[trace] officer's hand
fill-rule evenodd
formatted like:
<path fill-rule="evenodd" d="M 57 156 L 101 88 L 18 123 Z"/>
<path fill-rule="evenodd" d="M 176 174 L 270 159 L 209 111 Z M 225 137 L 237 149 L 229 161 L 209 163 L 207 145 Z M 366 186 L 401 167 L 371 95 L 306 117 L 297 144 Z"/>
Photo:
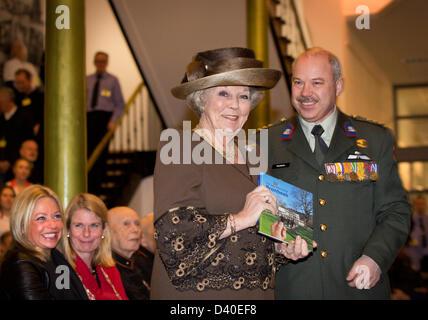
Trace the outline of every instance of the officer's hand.
<path fill-rule="evenodd" d="M 277 221 L 271 225 L 271 235 L 282 240 L 285 240 L 286 236 L 286 229 L 281 221 Z"/>
<path fill-rule="evenodd" d="M 363 255 L 356 261 L 348 274 L 347 279 L 349 287 L 355 287 L 358 289 L 370 289 L 376 285 L 380 278 L 381 274 L 380 268 L 374 260 L 367 256 Z"/>
<path fill-rule="evenodd" d="M 276 251 L 281 254 L 288 259 L 296 261 L 304 258 L 308 256 L 309 252 L 307 244 L 307 242 L 299 236 L 297 236 L 295 241 L 293 240 L 288 243 L 289 244 L 285 243 L 275 244 Z M 313 247 L 315 248 L 317 245 L 315 241 L 313 241 Z"/>

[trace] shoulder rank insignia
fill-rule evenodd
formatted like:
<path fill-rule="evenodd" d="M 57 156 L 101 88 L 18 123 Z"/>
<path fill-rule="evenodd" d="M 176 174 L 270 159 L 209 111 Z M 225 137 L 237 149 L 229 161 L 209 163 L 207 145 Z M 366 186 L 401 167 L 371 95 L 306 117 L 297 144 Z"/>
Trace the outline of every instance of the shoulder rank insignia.
<path fill-rule="evenodd" d="M 355 128 L 350 122 L 346 122 L 344 125 L 344 129 L 348 137 L 358 137 L 357 132 Z"/>
<path fill-rule="evenodd" d="M 381 123 L 380 122 L 376 120 L 368 119 L 367 118 L 356 115 L 352 115 L 352 117 L 353 119 L 369 123 L 377 125 L 383 127 L 385 127 L 385 124 Z"/>
<path fill-rule="evenodd" d="M 291 123 L 287 125 L 282 133 L 280 140 L 287 140 L 291 139 L 292 133 L 293 135 L 294 127 Z"/>

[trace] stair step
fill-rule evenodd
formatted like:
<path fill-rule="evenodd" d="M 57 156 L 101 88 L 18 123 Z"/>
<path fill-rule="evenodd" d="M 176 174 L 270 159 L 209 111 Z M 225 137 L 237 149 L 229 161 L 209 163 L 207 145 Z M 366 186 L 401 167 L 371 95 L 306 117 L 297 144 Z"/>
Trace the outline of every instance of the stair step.
<path fill-rule="evenodd" d="M 107 170 L 106 175 L 110 177 L 115 177 L 124 175 L 126 173 L 122 170 Z"/>
<path fill-rule="evenodd" d="M 109 165 L 114 164 L 128 164 L 132 163 L 132 159 L 126 158 L 110 158 L 105 162 Z"/>
<path fill-rule="evenodd" d="M 117 186 L 117 184 L 113 182 L 109 181 L 110 182 L 105 182 L 101 183 L 101 188 L 107 189 L 111 189 Z"/>

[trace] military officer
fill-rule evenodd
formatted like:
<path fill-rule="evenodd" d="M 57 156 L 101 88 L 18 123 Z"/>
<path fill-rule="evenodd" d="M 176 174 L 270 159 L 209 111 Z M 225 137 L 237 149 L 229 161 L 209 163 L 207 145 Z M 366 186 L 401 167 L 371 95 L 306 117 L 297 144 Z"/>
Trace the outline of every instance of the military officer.
<path fill-rule="evenodd" d="M 276 275 L 275 293 L 277 299 L 390 299 L 390 289 L 387 271 L 406 240 L 409 232 L 411 210 L 399 177 L 393 154 L 394 141 L 390 130 L 379 124 L 357 117 L 351 117 L 341 112 L 336 105 L 336 99 L 343 90 L 343 80 L 339 61 L 332 53 L 320 48 L 312 48 L 303 53 L 294 64 L 292 79 L 292 103 L 299 114 L 268 128 L 269 146 L 268 150 L 269 174 L 314 193 L 314 238 L 319 247 L 305 260 L 297 263 L 291 262 L 281 268 Z"/>

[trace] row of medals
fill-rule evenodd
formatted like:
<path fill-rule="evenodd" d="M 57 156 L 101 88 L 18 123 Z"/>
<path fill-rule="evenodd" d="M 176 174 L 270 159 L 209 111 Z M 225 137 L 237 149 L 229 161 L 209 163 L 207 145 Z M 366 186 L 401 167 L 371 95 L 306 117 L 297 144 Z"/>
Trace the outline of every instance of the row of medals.
<path fill-rule="evenodd" d="M 326 176 L 327 181 L 332 182 L 336 182 L 336 181 L 340 182 L 345 181 L 354 181 L 352 182 L 362 181 L 370 179 L 371 181 L 375 181 L 379 178 L 377 172 L 373 171 L 368 172 L 364 171 L 364 175 L 360 174 L 355 173 L 357 172 L 344 173 L 340 172 L 340 171 L 336 174 L 332 173 L 328 173 Z"/>

